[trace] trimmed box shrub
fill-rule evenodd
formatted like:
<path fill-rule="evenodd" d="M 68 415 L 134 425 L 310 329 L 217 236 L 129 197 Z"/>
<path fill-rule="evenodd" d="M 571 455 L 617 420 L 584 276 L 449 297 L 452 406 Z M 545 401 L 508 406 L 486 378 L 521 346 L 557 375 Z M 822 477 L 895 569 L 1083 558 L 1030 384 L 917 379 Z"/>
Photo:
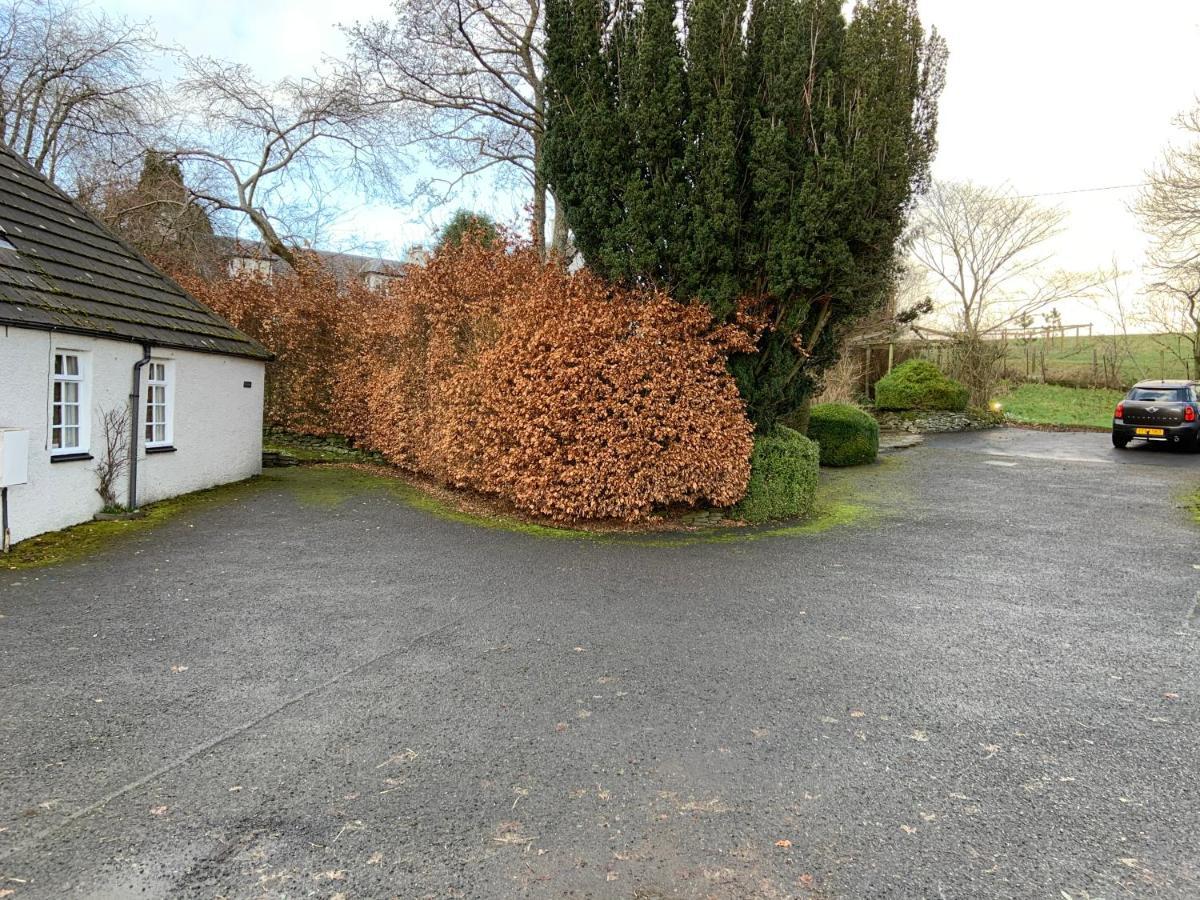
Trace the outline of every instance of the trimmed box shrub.
<path fill-rule="evenodd" d="M 781 425 L 768 434 L 756 436 L 751 457 L 751 472 L 746 494 L 733 511 L 736 516 L 749 522 L 761 522 L 773 519 L 804 517 L 812 513 L 815 504 L 820 452 L 817 444 L 794 430 Z"/>
<path fill-rule="evenodd" d="M 853 405 L 837 403 L 818 404 L 811 409 L 808 427 L 808 437 L 820 446 L 820 465 L 836 467 L 862 465 L 876 460 L 879 444 L 879 423 L 871 416 Z"/>
<path fill-rule="evenodd" d="M 966 387 L 942 373 L 934 364 L 922 359 L 912 359 L 898 365 L 875 385 L 875 406 L 884 410 L 940 410 L 961 411 L 966 408 L 968 401 L 968 391 Z"/>

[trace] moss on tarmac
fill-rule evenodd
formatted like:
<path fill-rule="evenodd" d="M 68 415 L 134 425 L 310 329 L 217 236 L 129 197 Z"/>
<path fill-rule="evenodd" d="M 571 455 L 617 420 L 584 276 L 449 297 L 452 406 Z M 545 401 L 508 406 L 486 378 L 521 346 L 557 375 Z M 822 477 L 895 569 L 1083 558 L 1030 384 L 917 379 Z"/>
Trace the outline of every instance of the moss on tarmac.
<path fill-rule="evenodd" d="M 270 483 L 271 479 L 259 477 L 178 496 L 142 506 L 142 517 L 122 520 L 90 521 L 57 531 L 44 533 L 24 540 L 14 546 L 8 554 L 0 557 L 0 568 L 29 569 L 59 564 L 88 556 L 129 537 L 154 528 L 187 511 L 209 508 L 247 496 Z"/>
<path fill-rule="evenodd" d="M 545 539 L 626 542 L 665 547 L 814 535 L 884 517 L 899 508 L 899 479 L 894 477 L 901 462 L 888 458 L 870 466 L 821 472 L 816 515 L 802 521 L 783 522 L 754 527 L 724 527 L 678 532 L 595 532 L 535 523 L 499 514 L 485 514 L 461 510 L 400 478 L 364 466 L 329 464 L 270 470 L 260 477 L 199 491 L 144 506 L 142 518 L 111 521 L 92 521 L 23 540 L 0 560 L 0 569 L 23 570 L 55 565 L 86 557 L 128 538 L 157 527 L 187 512 L 203 511 L 272 488 L 282 489 L 302 505 L 332 509 L 351 499 L 370 493 L 383 493 L 411 507 L 438 517 L 476 527 L 505 530 Z"/>

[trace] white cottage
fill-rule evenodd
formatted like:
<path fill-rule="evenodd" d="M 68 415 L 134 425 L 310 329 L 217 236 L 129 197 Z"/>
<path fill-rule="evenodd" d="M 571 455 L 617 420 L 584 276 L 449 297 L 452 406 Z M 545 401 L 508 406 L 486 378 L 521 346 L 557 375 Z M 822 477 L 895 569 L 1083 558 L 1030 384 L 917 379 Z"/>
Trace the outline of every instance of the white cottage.
<path fill-rule="evenodd" d="M 113 491 L 121 503 L 133 507 L 178 494 L 248 477 L 260 473 L 264 366 L 270 352 L 208 309 L 120 240 L 7 147 L 0 145 L 0 451 L 0 485 L 6 485 L 8 521 L 12 542 L 92 518 L 102 507 L 98 472 L 107 461 L 119 458 L 125 463 Z M 125 423 L 117 434 L 111 426 L 124 412 Z"/>

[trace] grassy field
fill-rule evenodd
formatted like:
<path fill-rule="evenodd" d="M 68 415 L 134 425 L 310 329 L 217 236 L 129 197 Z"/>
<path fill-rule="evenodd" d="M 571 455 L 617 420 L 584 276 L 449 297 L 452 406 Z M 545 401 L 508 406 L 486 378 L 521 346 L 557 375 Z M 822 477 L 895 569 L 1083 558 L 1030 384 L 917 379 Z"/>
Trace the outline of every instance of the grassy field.
<path fill-rule="evenodd" d="M 1116 347 L 1117 369 L 1121 383 L 1127 387 L 1138 380 L 1154 378 L 1183 378 L 1196 376 L 1190 363 L 1191 348 L 1188 342 L 1178 335 L 1132 334 L 1125 338 L 1118 336 L 1072 337 L 1047 339 L 1039 338 L 1023 342 L 1009 338 L 1005 360 L 1005 376 L 1017 379 L 1041 377 L 1041 356 L 1045 355 L 1045 378 L 1050 381 L 1068 381 L 1083 385 L 1100 384 L 1104 381 L 1106 349 Z M 936 345 L 926 345 L 922 355 L 940 365 Z"/>
<path fill-rule="evenodd" d="M 1124 396 L 1123 392 L 1098 388 L 1077 388 L 1028 383 L 1014 386 L 997 396 L 1010 420 L 1021 423 L 1107 429 L 1111 427 L 1113 411 L 1117 402 Z"/>

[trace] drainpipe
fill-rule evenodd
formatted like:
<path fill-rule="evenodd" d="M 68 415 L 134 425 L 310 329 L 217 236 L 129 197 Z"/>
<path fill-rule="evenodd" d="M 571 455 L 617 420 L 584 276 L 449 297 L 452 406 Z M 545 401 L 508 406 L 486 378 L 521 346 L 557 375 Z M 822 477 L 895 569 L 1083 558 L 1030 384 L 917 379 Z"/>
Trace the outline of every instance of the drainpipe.
<path fill-rule="evenodd" d="M 132 366 L 132 378 L 130 398 L 131 416 L 131 430 L 127 508 L 131 512 L 137 508 L 137 483 L 139 420 L 141 377 L 141 370 L 151 360 L 151 344 L 143 344 L 143 357 Z"/>

